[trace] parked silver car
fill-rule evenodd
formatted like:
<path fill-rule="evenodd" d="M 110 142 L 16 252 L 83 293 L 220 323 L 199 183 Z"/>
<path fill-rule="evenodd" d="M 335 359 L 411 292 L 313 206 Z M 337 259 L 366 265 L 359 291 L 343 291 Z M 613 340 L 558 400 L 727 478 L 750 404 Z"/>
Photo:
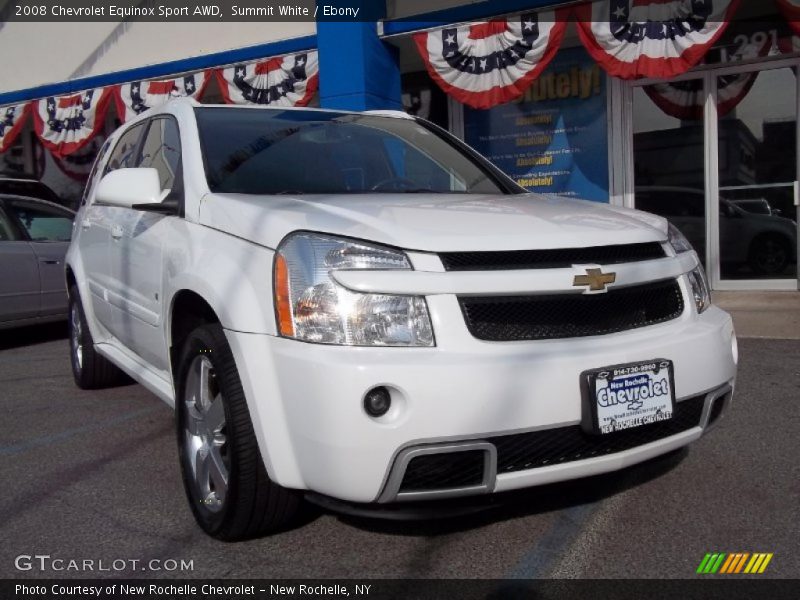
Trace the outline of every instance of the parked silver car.
<path fill-rule="evenodd" d="M 25 325 L 66 319 L 68 303 L 64 275 L 64 259 L 71 237 L 75 212 L 50 202 L 30 197 L 10 195 L 0 195 L 0 329 Z"/>

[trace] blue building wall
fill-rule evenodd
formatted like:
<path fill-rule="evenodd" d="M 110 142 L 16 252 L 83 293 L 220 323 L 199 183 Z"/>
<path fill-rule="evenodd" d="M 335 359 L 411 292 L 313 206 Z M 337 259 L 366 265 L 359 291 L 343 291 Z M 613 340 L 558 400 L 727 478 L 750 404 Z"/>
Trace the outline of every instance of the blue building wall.
<path fill-rule="evenodd" d="M 319 22 L 316 27 L 320 66 L 320 84 L 319 93 L 320 105 L 324 108 L 355 110 L 386 109 L 402 109 L 399 58 L 397 49 L 378 38 L 376 22 Z"/>

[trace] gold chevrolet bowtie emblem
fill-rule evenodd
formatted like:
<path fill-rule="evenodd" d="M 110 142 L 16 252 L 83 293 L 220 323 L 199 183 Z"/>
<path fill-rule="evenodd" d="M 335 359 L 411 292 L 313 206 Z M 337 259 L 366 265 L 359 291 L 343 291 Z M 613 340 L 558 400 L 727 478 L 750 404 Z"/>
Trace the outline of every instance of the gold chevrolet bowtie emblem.
<path fill-rule="evenodd" d="M 604 274 L 600 268 L 592 268 L 590 269 L 586 269 L 586 275 L 576 275 L 573 283 L 573 287 L 588 286 L 590 291 L 606 291 L 606 285 L 615 283 L 616 279 L 616 273 L 608 273 Z"/>

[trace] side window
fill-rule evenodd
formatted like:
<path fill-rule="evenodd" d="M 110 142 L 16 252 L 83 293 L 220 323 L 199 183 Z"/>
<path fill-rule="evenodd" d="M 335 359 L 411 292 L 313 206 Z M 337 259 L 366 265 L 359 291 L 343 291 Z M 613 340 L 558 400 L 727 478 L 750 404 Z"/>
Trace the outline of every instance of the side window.
<path fill-rule="evenodd" d="M 141 149 L 141 161 L 135 166 L 155 168 L 158 172 L 162 190 L 170 190 L 174 193 L 182 190 L 180 179 L 181 152 L 178 126 L 172 118 L 156 118 L 152 120 Z"/>
<path fill-rule="evenodd" d="M 32 241 L 70 241 L 71 237 L 73 216 L 69 213 L 43 204 L 23 201 L 12 201 L 6 208 L 17 220 L 26 232 Z"/>
<path fill-rule="evenodd" d="M 91 190 L 95 187 L 97 183 L 96 179 L 98 175 L 98 170 L 104 159 L 111 145 L 111 141 L 107 139 L 98 153 L 92 168 L 88 177 L 81 201 L 81 206 L 87 203 L 89 199 Z"/>
<path fill-rule="evenodd" d="M 0 206 L 0 241 L 18 241 L 19 237 L 13 224 L 8 217 L 3 211 Z"/>
<path fill-rule="evenodd" d="M 119 168 L 129 168 L 137 166 L 139 140 L 144 130 L 144 123 L 135 126 L 123 134 L 120 138 L 111 155 L 104 171 L 104 175 Z"/>

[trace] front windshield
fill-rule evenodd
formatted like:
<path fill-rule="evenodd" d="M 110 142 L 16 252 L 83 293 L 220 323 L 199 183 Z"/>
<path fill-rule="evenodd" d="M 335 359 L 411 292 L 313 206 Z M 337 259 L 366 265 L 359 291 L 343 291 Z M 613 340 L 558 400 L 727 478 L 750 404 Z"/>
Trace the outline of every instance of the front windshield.
<path fill-rule="evenodd" d="M 492 194 L 516 192 L 513 186 L 430 129 L 413 120 L 372 115 L 310 111 L 202 107 L 196 112 L 208 183 L 212 192 L 252 194 L 403 193 L 471 193 Z"/>

